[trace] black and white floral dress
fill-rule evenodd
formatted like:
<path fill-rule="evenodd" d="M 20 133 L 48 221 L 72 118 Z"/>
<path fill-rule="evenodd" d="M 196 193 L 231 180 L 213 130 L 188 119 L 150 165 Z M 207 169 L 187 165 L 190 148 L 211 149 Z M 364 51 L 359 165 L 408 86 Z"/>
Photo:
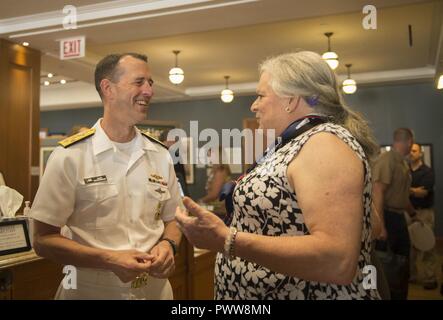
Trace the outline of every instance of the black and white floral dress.
<path fill-rule="evenodd" d="M 356 276 L 350 285 L 338 285 L 308 281 L 274 272 L 255 263 L 250 262 L 237 257 L 232 260 L 225 258 L 223 254 L 219 253 L 216 259 L 215 274 L 215 298 L 220 300 L 231 299 L 381 299 L 376 289 L 363 289 L 363 269 L 366 265 L 370 265 L 370 240 L 371 228 L 370 221 L 371 199 L 371 180 L 369 164 L 361 147 L 354 137 L 344 128 L 335 124 L 325 123 L 317 126 L 307 131 L 295 138 L 266 158 L 238 183 L 234 191 L 233 199 L 234 203 L 234 215 L 231 225 L 236 227 L 239 231 L 271 236 L 296 236 L 310 234 L 304 222 L 303 214 L 298 205 L 296 195 L 289 183 L 286 172 L 288 165 L 298 153 L 309 138 L 318 132 L 329 132 L 337 136 L 352 148 L 363 162 L 365 170 L 363 201 L 364 209 L 361 245 Z"/>

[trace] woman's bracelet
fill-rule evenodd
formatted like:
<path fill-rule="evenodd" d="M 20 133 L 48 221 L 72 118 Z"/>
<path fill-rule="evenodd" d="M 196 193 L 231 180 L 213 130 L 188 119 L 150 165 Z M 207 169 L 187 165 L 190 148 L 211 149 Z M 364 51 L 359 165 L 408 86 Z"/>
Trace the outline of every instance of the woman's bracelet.
<path fill-rule="evenodd" d="M 225 240 L 224 247 L 224 254 L 227 258 L 232 259 L 235 257 L 235 241 L 238 231 L 235 227 L 231 227 L 230 229 L 230 233 Z"/>

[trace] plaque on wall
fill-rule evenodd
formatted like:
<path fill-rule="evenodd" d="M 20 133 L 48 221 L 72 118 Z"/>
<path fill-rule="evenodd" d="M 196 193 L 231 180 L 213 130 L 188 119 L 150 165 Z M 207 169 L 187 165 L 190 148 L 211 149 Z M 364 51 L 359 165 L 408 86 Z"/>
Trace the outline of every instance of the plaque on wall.
<path fill-rule="evenodd" d="M 0 255 L 6 255 L 16 253 L 23 252 L 31 250 L 31 247 L 28 230 L 26 221 L 24 220 L 10 219 L 12 220 L 0 220 Z"/>

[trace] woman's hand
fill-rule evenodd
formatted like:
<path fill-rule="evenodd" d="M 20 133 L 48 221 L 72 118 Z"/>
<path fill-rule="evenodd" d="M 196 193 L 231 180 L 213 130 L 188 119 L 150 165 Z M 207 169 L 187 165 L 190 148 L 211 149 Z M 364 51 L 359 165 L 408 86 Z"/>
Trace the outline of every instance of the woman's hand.
<path fill-rule="evenodd" d="M 176 220 L 180 228 L 190 242 L 196 247 L 213 251 L 223 252 L 224 248 L 224 243 L 229 234 L 229 229 L 220 218 L 211 212 L 201 207 L 188 197 L 184 197 L 183 202 L 189 212 L 189 216 L 185 211 L 178 207 L 176 210 Z"/>

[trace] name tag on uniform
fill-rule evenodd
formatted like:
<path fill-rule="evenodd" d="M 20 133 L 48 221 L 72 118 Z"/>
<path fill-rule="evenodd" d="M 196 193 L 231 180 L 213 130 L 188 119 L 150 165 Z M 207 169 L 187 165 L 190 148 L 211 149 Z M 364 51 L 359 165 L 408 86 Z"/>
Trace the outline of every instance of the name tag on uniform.
<path fill-rule="evenodd" d="M 102 175 L 100 176 L 85 178 L 84 179 L 85 184 L 90 184 L 100 182 L 106 182 L 107 180 L 107 179 L 106 175 Z"/>

